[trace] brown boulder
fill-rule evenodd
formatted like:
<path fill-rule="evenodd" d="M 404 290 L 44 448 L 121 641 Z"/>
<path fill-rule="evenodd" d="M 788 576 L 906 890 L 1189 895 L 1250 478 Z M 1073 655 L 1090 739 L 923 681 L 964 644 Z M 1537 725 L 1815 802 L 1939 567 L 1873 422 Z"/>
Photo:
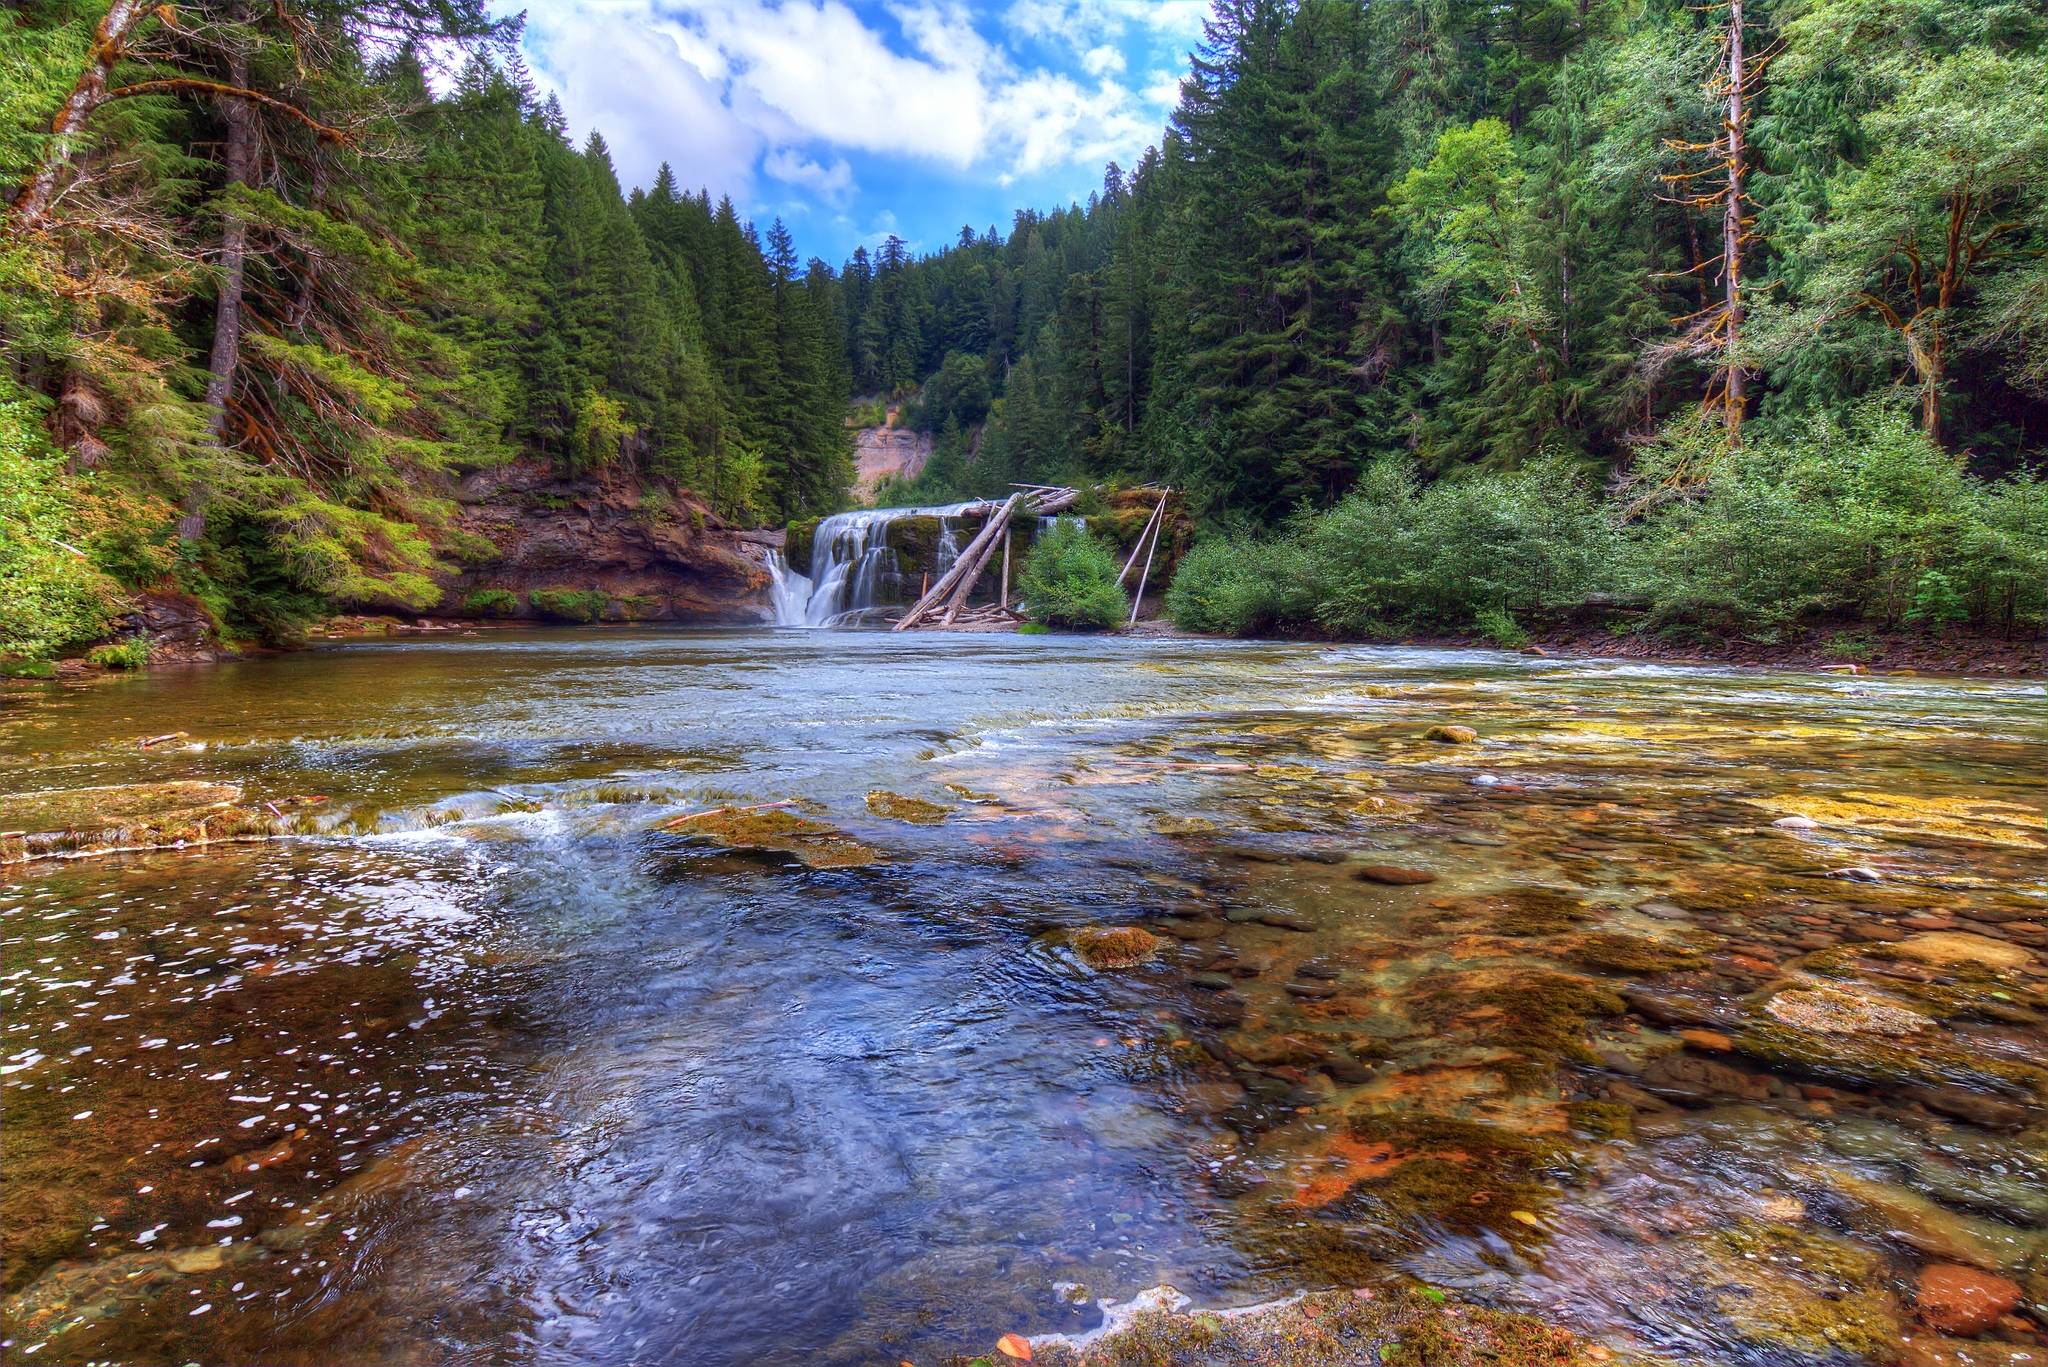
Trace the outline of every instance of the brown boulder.
<path fill-rule="evenodd" d="M 1392 886 L 1420 885 L 1435 882 L 1437 875 L 1429 871 L 1396 866 L 1375 864 L 1363 866 L 1354 871 L 1354 876 L 1363 881 Z"/>

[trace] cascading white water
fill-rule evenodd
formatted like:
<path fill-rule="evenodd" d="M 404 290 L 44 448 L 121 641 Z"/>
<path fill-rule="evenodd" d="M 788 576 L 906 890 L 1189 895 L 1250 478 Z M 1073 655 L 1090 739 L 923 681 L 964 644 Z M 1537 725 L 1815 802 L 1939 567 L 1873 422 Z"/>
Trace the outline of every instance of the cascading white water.
<path fill-rule="evenodd" d="M 779 552 L 771 552 L 769 563 L 776 626 L 825 627 L 849 623 L 894 601 L 900 586 L 897 558 L 888 544 L 888 525 L 903 518 L 936 517 L 941 527 L 934 568 L 935 575 L 949 567 L 960 552 L 953 522 L 975 503 L 942 506 L 860 510 L 824 518 L 814 534 L 808 575 L 793 572 Z"/>

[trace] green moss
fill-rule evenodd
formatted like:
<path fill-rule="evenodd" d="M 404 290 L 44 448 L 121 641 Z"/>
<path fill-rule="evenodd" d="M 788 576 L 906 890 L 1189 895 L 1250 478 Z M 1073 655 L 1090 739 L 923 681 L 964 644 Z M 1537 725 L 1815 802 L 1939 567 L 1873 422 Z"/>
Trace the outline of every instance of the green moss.
<path fill-rule="evenodd" d="M 518 614 L 521 606 L 519 596 L 514 592 L 500 588 L 480 588 L 465 594 L 461 605 L 464 612 L 477 616 L 498 617 L 512 617 Z"/>
<path fill-rule="evenodd" d="M 296 828 L 298 815 L 324 799 L 282 799 L 259 803 L 246 801 L 239 784 L 182 781 L 25 793 L 0 801 L 0 830 L 11 834 L 0 838 L 0 864 L 59 854 L 87 854 L 199 844 L 273 836 Z"/>
<path fill-rule="evenodd" d="M 663 601 L 660 597 L 652 595 L 629 594 L 620 596 L 607 605 L 608 614 L 625 621 L 644 621 L 657 617 L 663 609 Z"/>
<path fill-rule="evenodd" d="M 1713 1236 L 1703 1248 L 1702 1282 L 1710 1286 L 1713 1307 L 1737 1334 L 1750 1342 L 1821 1358 L 1843 1353 L 1863 1360 L 1888 1361 L 1894 1357 L 1901 1332 L 1896 1306 L 1882 1288 L 1885 1268 L 1873 1252 L 1817 1231 L 1756 1220 L 1742 1220 Z"/>
<path fill-rule="evenodd" d="M 788 521 L 783 552 L 785 563 L 802 571 L 806 571 L 812 560 L 814 538 L 821 519 L 809 518 Z"/>
<path fill-rule="evenodd" d="M 1577 1132 L 1601 1139 L 1624 1139 L 1633 1135 L 1633 1111 L 1625 1104 L 1583 1100 L 1568 1103 L 1565 1109 L 1570 1123 Z"/>
<path fill-rule="evenodd" d="M 86 654 L 87 662 L 99 668 L 110 670 L 134 670 L 144 668 L 149 660 L 149 645 L 147 639 L 137 636 L 120 642 L 98 645 Z"/>
<path fill-rule="evenodd" d="M 1033 635 L 1051 634 L 1051 628 L 1042 623 L 1027 622 L 1019 625 L 1016 629 L 1016 634 Z"/>
<path fill-rule="evenodd" d="M 1559 1061 L 1595 1062 L 1585 1042 L 1585 1028 L 1592 1018 L 1621 1015 L 1627 1007 L 1621 996 L 1594 981 L 1573 975 L 1536 970 L 1516 971 L 1480 976 L 1468 970 L 1448 969 L 1425 975 L 1411 986 L 1410 995 L 1418 1021 L 1439 1028 L 1465 1030 L 1477 1040 L 1517 1054 L 1519 1061 L 1499 1066 L 1499 1073 L 1516 1091 L 1530 1091 L 1549 1082 Z"/>
<path fill-rule="evenodd" d="M 56 667 L 51 662 L 43 660 L 17 660 L 13 661 L 0 661 L 0 677 L 36 679 L 45 679 L 54 678 L 57 673 Z"/>
<path fill-rule="evenodd" d="M 1641 937 L 1615 932 L 1598 932 L 1577 938 L 1566 952 L 1567 958 L 1583 966 L 1608 972 L 1630 974 L 1657 974 L 1692 966 L 1698 962 L 1698 955 L 1688 948 Z"/>
<path fill-rule="evenodd" d="M 530 601 L 533 609 L 541 615 L 551 619 L 590 624 L 598 620 L 607 606 L 608 596 L 600 590 L 559 589 L 538 589 L 531 592 Z"/>
<path fill-rule="evenodd" d="M 442 530 L 439 536 L 443 552 L 455 560 L 469 564 L 480 564 L 497 559 L 500 553 L 499 547 L 489 537 L 459 528 L 450 527 Z"/>
<path fill-rule="evenodd" d="M 1537 1178 L 1538 1170 L 1567 1158 L 1569 1149 L 1557 1142 L 1482 1123 L 1408 1113 L 1379 1113 L 1353 1118 L 1350 1128 L 1357 1139 L 1390 1146 L 1398 1161 L 1382 1174 L 1362 1180 L 1340 1201 L 1341 1208 L 1405 1228 L 1421 1220 L 1459 1231 L 1493 1230 L 1519 1242 L 1535 1237 L 1538 1230 L 1525 1219 L 1551 1200 L 1550 1188 Z"/>

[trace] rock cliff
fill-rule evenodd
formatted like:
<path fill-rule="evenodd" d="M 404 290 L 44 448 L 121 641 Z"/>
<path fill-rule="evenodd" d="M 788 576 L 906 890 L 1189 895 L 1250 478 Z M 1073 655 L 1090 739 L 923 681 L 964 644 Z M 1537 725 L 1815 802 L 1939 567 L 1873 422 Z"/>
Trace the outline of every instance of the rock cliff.
<path fill-rule="evenodd" d="M 544 461 L 524 460 L 465 476 L 455 492 L 460 509 L 443 541 L 444 558 L 460 569 L 443 579 L 444 599 L 426 615 L 594 621 L 742 622 L 760 620 L 767 613 L 765 553 L 776 537 L 729 528 L 695 495 L 666 480 L 643 481 L 609 469 L 570 479 Z"/>

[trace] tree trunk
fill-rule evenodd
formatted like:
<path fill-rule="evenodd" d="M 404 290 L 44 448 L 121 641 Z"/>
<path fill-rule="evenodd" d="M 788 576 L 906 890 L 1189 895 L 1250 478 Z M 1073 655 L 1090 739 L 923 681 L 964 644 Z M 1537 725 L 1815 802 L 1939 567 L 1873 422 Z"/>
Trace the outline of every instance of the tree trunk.
<path fill-rule="evenodd" d="M 1743 315 L 1741 292 L 1741 267 L 1745 105 L 1745 69 L 1743 0 L 1730 0 L 1728 48 L 1727 167 L 1728 183 L 1723 215 L 1725 307 L 1724 332 L 1724 406 L 1730 439 L 1739 435 L 1745 407 L 1744 377 L 1739 358 L 1739 336 Z"/>
<path fill-rule="evenodd" d="M 96 31 L 88 63 L 50 125 L 52 135 L 39 160 L 16 193 L 12 206 L 19 223 L 31 228 L 40 226 L 55 198 L 64 167 L 90 116 L 105 100 L 110 72 L 125 54 L 128 39 L 156 10 L 141 0 L 112 0 Z"/>
<path fill-rule="evenodd" d="M 220 262 L 220 280 L 209 365 L 209 377 L 204 396 L 208 437 L 218 445 L 224 441 L 227 413 L 239 362 L 248 248 L 248 224 L 239 214 L 225 215 Z M 258 113 L 253 104 L 237 97 L 221 102 L 226 129 L 224 152 L 225 186 L 230 190 L 253 183 Z M 203 481 L 196 481 L 187 492 L 178 529 L 180 538 L 190 543 L 204 534 L 210 490 Z M 233 46 L 229 66 L 229 82 L 245 90 L 250 83 L 247 48 L 238 37 Z M 232 16 L 237 25 L 247 22 L 247 5 L 236 5 Z"/>

